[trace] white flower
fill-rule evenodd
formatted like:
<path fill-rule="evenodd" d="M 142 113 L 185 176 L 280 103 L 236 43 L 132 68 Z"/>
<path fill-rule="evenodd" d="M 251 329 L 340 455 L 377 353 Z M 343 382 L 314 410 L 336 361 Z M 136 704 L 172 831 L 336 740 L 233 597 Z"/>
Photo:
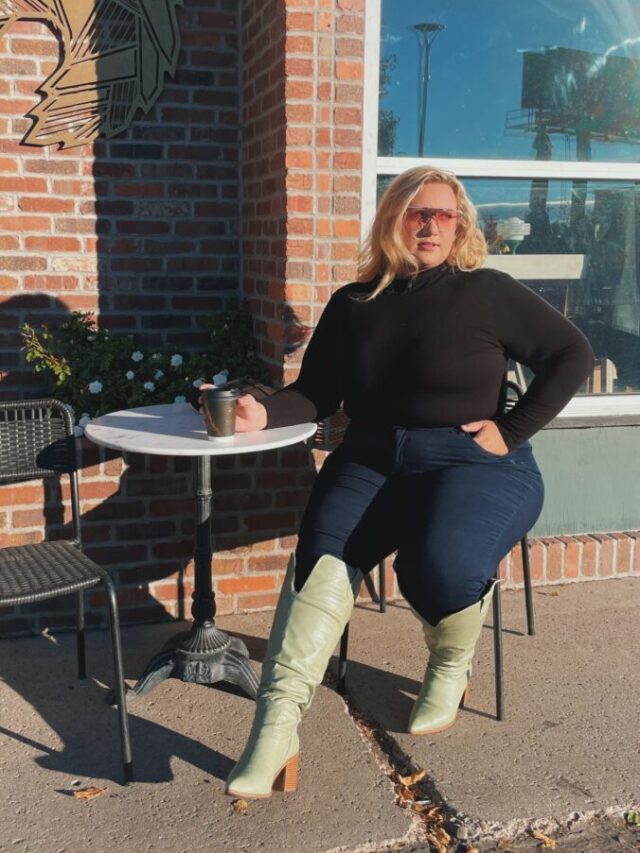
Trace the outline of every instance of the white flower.
<path fill-rule="evenodd" d="M 90 423 L 91 419 L 91 418 L 88 414 L 84 414 L 79 420 L 78 425 L 83 428 L 88 424 Z"/>
<path fill-rule="evenodd" d="M 94 335 L 89 335 L 87 338 L 88 341 L 91 342 L 92 342 L 96 340 L 96 336 Z"/>
<path fill-rule="evenodd" d="M 214 385 L 223 385 L 227 382 L 228 376 L 228 370 L 223 370 L 216 374 L 212 377 L 212 381 Z"/>
<path fill-rule="evenodd" d="M 156 361 L 161 359 L 162 358 L 162 354 L 160 353 L 155 353 L 150 357 L 153 358 L 151 359 Z"/>
<path fill-rule="evenodd" d="M 183 395 L 179 395 L 174 398 L 174 404 L 184 404 L 187 402 L 187 398 Z"/>
<path fill-rule="evenodd" d="M 154 374 L 154 378 L 156 381 L 161 379 L 164 375 L 164 373 L 162 370 L 158 369 Z"/>
<path fill-rule="evenodd" d="M 142 352 L 138 351 L 135 351 L 132 355 L 131 357 L 134 362 L 138 362 L 142 361 L 144 357 Z"/>
<path fill-rule="evenodd" d="M 103 389 L 103 385 L 100 381 L 96 380 L 89 384 L 88 389 L 91 394 L 100 394 Z"/>
<path fill-rule="evenodd" d="M 76 425 L 75 427 L 74 425 L 74 436 L 78 438 L 83 436 L 84 432 L 84 428 L 80 425 Z"/>
<path fill-rule="evenodd" d="M 171 356 L 170 363 L 172 367 L 180 367 L 183 363 L 183 357 L 179 354 L 175 354 Z"/>
<path fill-rule="evenodd" d="M 204 379 L 200 378 L 193 381 L 192 384 L 194 388 L 199 389 L 202 384 L 204 383 Z"/>
<path fill-rule="evenodd" d="M 143 388 L 148 391 L 151 392 L 155 390 L 155 383 L 154 383 L 150 381 L 144 383 Z"/>
<path fill-rule="evenodd" d="M 125 375 L 128 380 L 133 380 L 135 376 L 135 374 L 133 371 L 129 370 Z"/>

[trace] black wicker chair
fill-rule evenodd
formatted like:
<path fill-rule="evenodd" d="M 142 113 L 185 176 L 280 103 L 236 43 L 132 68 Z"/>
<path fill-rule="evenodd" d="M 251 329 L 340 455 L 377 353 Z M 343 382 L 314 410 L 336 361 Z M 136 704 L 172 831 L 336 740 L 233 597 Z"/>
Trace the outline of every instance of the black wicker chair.
<path fill-rule="evenodd" d="M 502 624 L 500 584 L 496 584 L 493 601 L 493 615 L 496 700 L 496 718 L 500 721 L 504 720 L 503 650 L 502 641 Z M 526 534 L 520 541 L 522 559 L 528 634 L 532 637 L 535 633 L 533 602 L 531 582 L 528 538 Z M 338 673 L 338 690 L 343 696 L 346 692 L 346 676 L 348 653 L 349 624 L 348 623 L 341 638 Z M 504 382 L 503 407 L 506 412 L 513 407 L 523 395 L 523 391 L 517 383 L 509 380 Z M 384 581 L 384 560 L 379 565 L 380 579 L 380 591 L 379 595 L 380 613 L 386 610 L 386 601 Z M 367 575 L 367 586 L 371 592 L 372 582 Z"/>
<path fill-rule="evenodd" d="M 32 603 L 72 593 L 77 595 L 77 644 L 78 678 L 86 678 L 84 631 L 84 590 L 103 582 L 108 596 L 124 776 L 125 784 L 133 780 L 132 761 L 126 704 L 118 614 L 114 585 L 108 574 L 82 553 L 77 468 L 72 415 L 65 405 L 52 399 L 0 403 L 0 484 L 45 478 L 65 474 L 69 474 L 72 512 L 72 539 L 0 548 L 0 607 Z"/>

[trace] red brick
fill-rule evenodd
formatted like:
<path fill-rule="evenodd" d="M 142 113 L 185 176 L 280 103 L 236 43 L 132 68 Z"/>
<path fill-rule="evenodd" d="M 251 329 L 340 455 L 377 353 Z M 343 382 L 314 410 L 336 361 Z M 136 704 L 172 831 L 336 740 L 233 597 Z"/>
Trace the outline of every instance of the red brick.
<path fill-rule="evenodd" d="M 547 549 L 546 578 L 550 582 L 562 579 L 562 560 L 563 558 L 562 543 L 553 538 L 549 538 L 544 540 Z"/>
<path fill-rule="evenodd" d="M 287 12 L 286 17 L 286 28 L 288 33 L 293 30 L 298 30 L 312 32 L 314 29 L 314 15 L 310 13 L 298 12 Z"/>
<path fill-rule="evenodd" d="M 289 554 L 284 554 L 265 556 L 250 556 L 248 560 L 248 567 L 250 571 L 265 572 L 272 572 L 285 571 L 288 565 L 289 559 Z"/>
<path fill-rule="evenodd" d="M 336 76 L 338 80 L 361 81 L 364 76 L 364 67 L 362 62 L 358 61 L 336 60 Z"/>
<path fill-rule="evenodd" d="M 10 157 L 0 157 L 0 174 L 5 175 L 11 173 L 17 173 L 19 169 L 19 162 L 18 158 Z"/>
<path fill-rule="evenodd" d="M 9 486 L 6 485 L 0 488 L 0 501 L 4 507 L 13 506 L 39 504 L 43 504 L 44 494 L 43 486 L 41 484 L 37 486 L 32 485 L 30 486 L 19 485 Z"/>
<path fill-rule="evenodd" d="M 191 596 L 193 589 L 192 583 L 183 579 L 180 583 L 176 580 L 172 582 L 166 582 L 166 580 L 161 583 L 155 583 L 150 585 L 149 590 L 153 597 L 162 602 L 173 601 L 178 601 L 181 593 L 185 599 Z"/>
<path fill-rule="evenodd" d="M 18 546 L 37 543 L 43 541 L 44 537 L 44 533 L 41 529 L 37 531 L 10 534 L 0 532 L 0 547 L 5 547 Z"/>
<path fill-rule="evenodd" d="M 578 542 L 574 540 L 566 543 L 565 549 L 564 574 L 565 579 L 573 579 L 579 577 L 580 573 L 580 546 Z"/>
<path fill-rule="evenodd" d="M 39 275 L 37 276 L 25 276 L 24 284 L 27 290 L 47 291 L 51 292 L 73 290 L 79 288 L 79 280 L 77 276 L 59 275 Z"/>
<path fill-rule="evenodd" d="M 285 83 L 285 96 L 287 100 L 312 100 L 314 92 L 314 87 L 312 82 L 304 80 L 297 80 L 287 79 Z"/>
<path fill-rule="evenodd" d="M 599 543 L 597 573 L 601 577 L 609 577 L 613 572 L 613 541 L 608 534 L 598 533 L 594 533 L 590 536 Z"/>
<path fill-rule="evenodd" d="M 6 114 L 12 116 L 27 113 L 34 105 L 35 98 L 28 100 L 22 100 L 14 98 L 0 98 L 0 113 Z"/>
<path fill-rule="evenodd" d="M 0 219 L 0 228 L 5 231 L 10 230 L 15 232 L 38 231 L 45 231 L 49 232 L 51 229 L 51 218 L 47 217 L 27 216 L 12 216 L 9 223 L 8 219 Z"/>
<path fill-rule="evenodd" d="M 246 594 L 238 596 L 238 607 L 240 612 L 245 611 L 264 609 L 274 609 L 279 599 L 279 593 L 250 594 Z"/>
<path fill-rule="evenodd" d="M 41 197 L 32 197 L 26 196 L 21 198 L 18 205 L 19 209 L 26 212 L 47 213 L 72 213 L 76 202 L 72 199 L 61 199 L 49 196 Z"/>
<path fill-rule="evenodd" d="M 581 568 L 583 577 L 592 577 L 596 574 L 598 558 L 598 543 L 588 535 L 581 535 L 575 537 L 582 545 Z"/>
<path fill-rule="evenodd" d="M 233 594 L 245 592 L 253 592 L 273 590 L 275 587 L 275 578 L 268 576 L 253 576 L 249 577 L 224 578 L 218 581 L 217 587 L 222 594 Z"/>
<path fill-rule="evenodd" d="M 314 45 L 313 37 L 306 36 L 287 34 L 285 41 L 285 56 L 288 57 L 293 54 L 309 54 L 313 53 Z"/>
<path fill-rule="evenodd" d="M 71 252 L 79 252 L 81 249 L 81 243 L 77 238 L 73 237 L 43 236 L 29 236 L 25 238 L 25 250 L 34 251 L 56 252 L 60 251 Z"/>

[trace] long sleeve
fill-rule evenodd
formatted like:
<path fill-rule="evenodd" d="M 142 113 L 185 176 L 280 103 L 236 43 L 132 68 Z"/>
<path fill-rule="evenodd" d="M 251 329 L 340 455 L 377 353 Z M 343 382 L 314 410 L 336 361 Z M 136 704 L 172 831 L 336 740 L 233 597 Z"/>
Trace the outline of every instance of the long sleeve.
<path fill-rule="evenodd" d="M 340 406 L 344 393 L 344 352 L 346 340 L 345 328 L 344 293 L 337 291 L 328 302 L 308 343 L 303 359 L 298 379 L 294 382 L 262 401 L 267 411 L 267 429 L 322 419 L 334 413 Z"/>
<path fill-rule="evenodd" d="M 526 440 L 555 417 L 575 393 L 593 368 L 594 358 L 590 344 L 582 333 L 559 312 L 525 286 L 506 275 L 496 274 L 491 292 L 491 307 L 494 319 L 496 336 L 504 348 L 506 356 L 529 367 L 536 376 L 522 399 L 507 413 L 496 418 L 496 422 L 507 445 L 511 449 Z"/>

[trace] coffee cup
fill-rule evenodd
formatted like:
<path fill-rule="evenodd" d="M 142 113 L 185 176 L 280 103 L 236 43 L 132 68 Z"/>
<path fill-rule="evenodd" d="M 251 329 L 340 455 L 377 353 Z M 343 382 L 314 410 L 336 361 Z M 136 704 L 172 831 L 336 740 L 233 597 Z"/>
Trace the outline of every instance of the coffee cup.
<path fill-rule="evenodd" d="M 225 386 L 219 386 L 202 391 L 201 396 L 207 434 L 210 440 L 231 440 L 235 433 L 236 409 L 236 402 L 241 392 L 236 388 L 225 388 Z"/>

